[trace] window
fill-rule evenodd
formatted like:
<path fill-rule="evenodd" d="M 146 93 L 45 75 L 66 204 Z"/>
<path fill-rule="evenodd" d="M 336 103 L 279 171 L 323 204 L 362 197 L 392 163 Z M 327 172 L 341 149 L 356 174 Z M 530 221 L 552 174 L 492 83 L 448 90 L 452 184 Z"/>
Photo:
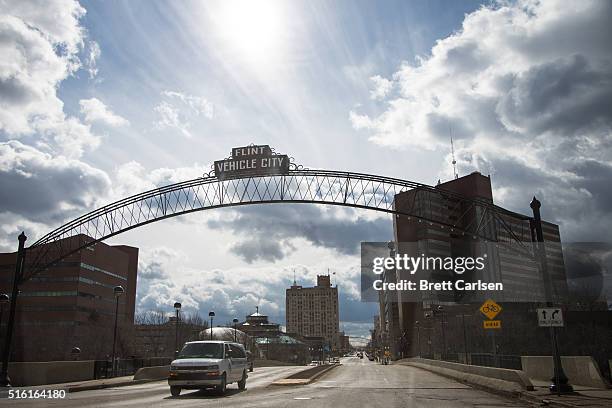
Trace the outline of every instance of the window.
<path fill-rule="evenodd" d="M 222 355 L 223 350 L 221 344 L 215 343 L 190 343 L 185 345 L 185 346 L 180 353 L 178 358 L 214 358 L 218 359 L 223 357 Z"/>
<path fill-rule="evenodd" d="M 241 347 L 235 346 L 231 346 L 231 357 L 234 358 L 246 358 L 246 355 L 244 351 Z"/>

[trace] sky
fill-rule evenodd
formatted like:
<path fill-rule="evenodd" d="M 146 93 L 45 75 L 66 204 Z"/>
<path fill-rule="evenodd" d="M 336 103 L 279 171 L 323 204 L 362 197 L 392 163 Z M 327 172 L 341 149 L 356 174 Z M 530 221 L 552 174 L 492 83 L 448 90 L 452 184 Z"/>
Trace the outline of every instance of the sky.
<path fill-rule="evenodd" d="M 612 224 L 612 42 L 612 3 L 605 1 L 343 1 L 80 1 L 0 1 L 0 251 L 15 251 L 18 233 L 25 230 L 30 243 L 61 224 L 117 199 L 159 186 L 195 178 L 210 170 L 213 161 L 227 157 L 232 147 L 266 143 L 307 167 L 371 173 L 431 184 L 453 178 L 449 136 L 453 136 L 459 175 L 477 171 L 491 176 L 495 203 L 524 214 L 534 193 L 542 202 L 543 218 L 559 224 L 565 241 L 609 241 Z M 284 291 L 294 279 L 307 286 L 329 270 L 339 288 L 341 327 L 352 336 L 367 336 L 376 307 L 359 301 L 359 242 L 392 240 L 392 224 L 388 215 L 359 210 L 299 204 L 254 206 L 200 212 L 155 223 L 114 237 L 109 243 L 140 247 L 137 310 L 171 310 L 174 301 L 181 301 L 185 310 L 203 314 L 215 309 L 220 324 L 253 312 L 256 305 L 273 321 L 284 324 Z"/>

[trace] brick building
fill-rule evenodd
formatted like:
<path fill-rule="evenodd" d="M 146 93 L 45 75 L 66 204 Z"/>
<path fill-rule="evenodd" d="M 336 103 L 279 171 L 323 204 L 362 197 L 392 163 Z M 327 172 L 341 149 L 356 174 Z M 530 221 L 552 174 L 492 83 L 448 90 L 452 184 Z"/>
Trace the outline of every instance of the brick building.
<path fill-rule="evenodd" d="M 103 359 L 112 352 L 113 329 L 115 313 L 115 299 L 112 288 L 121 285 L 126 292 L 119 297 L 118 322 L 119 327 L 117 344 L 118 356 L 131 356 L 138 260 L 138 248 L 120 245 L 113 246 L 102 243 L 97 243 L 92 246 L 74 253 L 55 265 L 34 276 L 19 287 L 20 293 L 17 302 L 16 321 L 11 354 L 11 361 L 49 361 L 74 359 L 70 352 L 74 346 L 81 349 L 80 359 Z M 16 253 L 1 253 L 0 258 L 0 293 L 11 293 L 15 265 Z M 4 335 L 8 318 L 6 311 L 0 330 Z M 91 238 L 82 235 L 66 239 L 82 240 Z M 26 265 L 28 260 L 26 251 Z"/>
<path fill-rule="evenodd" d="M 340 346 L 339 341 L 339 324 L 338 291 L 337 287 L 331 287 L 330 275 L 318 275 L 317 280 L 317 285 L 313 287 L 303 287 L 294 283 L 286 292 L 286 324 L 288 333 L 295 333 L 305 337 L 316 336 L 323 337 L 331 349 L 338 350 Z"/>

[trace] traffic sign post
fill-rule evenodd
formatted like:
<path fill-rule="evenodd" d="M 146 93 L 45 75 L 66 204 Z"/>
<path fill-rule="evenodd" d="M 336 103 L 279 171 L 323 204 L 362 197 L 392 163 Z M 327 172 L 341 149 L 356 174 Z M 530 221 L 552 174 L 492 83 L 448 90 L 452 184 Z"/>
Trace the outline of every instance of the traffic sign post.
<path fill-rule="evenodd" d="M 479 310 L 482 314 L 486 316 L 489 320 L 483 321 L 483 329 L 501 329 L 501 320 L 492 320 L 502 311 L 502 307 L 491 299 L 487 299 L 482 305 Z M 497 350 L 495 334 L 495 330 L 490 330 L 490 334 L 492 339 L 493 353 L 494 364 L 497 368 L 498 365 L 497 358 Z"/>
<path fill-rule="evenodd" d="M 538 327 L 563 327 L 564 325 L 563 316 L 561 308 L 537 308 L 538 320 Z"/>

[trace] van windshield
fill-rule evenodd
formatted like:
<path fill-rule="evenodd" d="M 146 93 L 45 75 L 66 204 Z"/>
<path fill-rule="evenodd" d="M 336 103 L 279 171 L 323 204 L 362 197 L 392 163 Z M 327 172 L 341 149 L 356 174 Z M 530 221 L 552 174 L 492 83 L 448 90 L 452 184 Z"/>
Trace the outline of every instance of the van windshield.
<path fill-rule="evenodd" d="M 219 359 L 223 358 L 223 345 L 219 343 L 189 343 L 191 344 L 186 344 L 179 354 L 178 359 L 194 358 L 208 358 Z"/>

